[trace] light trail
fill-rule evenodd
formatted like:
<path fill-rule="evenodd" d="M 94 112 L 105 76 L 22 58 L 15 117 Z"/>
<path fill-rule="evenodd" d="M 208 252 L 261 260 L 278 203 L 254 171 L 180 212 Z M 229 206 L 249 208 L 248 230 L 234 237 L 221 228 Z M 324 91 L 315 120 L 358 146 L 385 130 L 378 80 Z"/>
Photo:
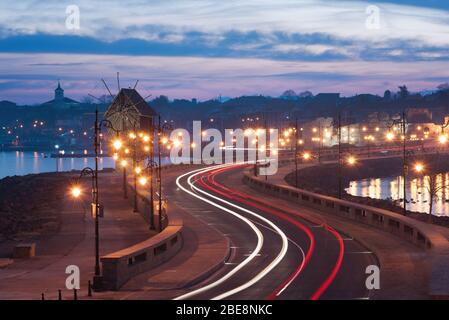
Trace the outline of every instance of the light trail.
<path fill-rule="evenodd" d="M 250 220 L 243 216 L 227 208 L 213 202 L 208 199 L 197 194 L 185 188 L 181 185 L 180 180 L 186 176 L 191 175 L 189 179 L 205 169 L 202 168 L 200 169 L 194 170 L 186 173 L 180 176 L 176 179 L 176 183 L 179 188 L 185 192 L 196 198 L 220 209 L 231 214 L 244 222 L 250 226 L 250 227 L 255 233 L 257 237 L 257 243 L 256 247 L 250 255 L 228 273 L 220 279 L 205 286 L 180 296 L 173 300 L 182 300 L 186 299 L 191 298 L 197 295 L 205 292 L 225 282 L 249 263 L 258 255 L 263 245 L 263 236 L 261 232 Z M 223 167 L 223 165 L 219 165 L 221 166 L 216 167 Z"/>
<path fill-rule="evenodd" d="M 270 209 L 271 205 L 267 207 L 259 206 L 256 202 L 252 202 L 244 199 L 253 198 L 248 195 L 242 193 L 238 191 L 227 187 L 216 182 L 214 178 L 216 174 L 230 168 L 220 168 L 212 172 L 212 174 L 208 175 L 208 181 L 214 185 L 225 190 L 231 194 L 226 194 L 203 183 L 204 186 L 223 196 L 234 199 L 234 200 L 265 212 L 273 214 L 286 221 L 296 226 L 306 234 L 310 241 L 309 247 L 307 251 L 307 255 L 303 256 L 303 260 L 297 269 L 267 297 L 268 299 L 272 299 L 276 298 L 282 294 L 300 274 L 311 258 L 315 245 L 314 237 L 310 230 L 303 224 L 277 211 Z M 236 193 L 238 197 L 231 195 Z M 301 248 L 302 253 L 304 253 L 303 249 Z"/>
<path fill-rule="evenodd" d="M 235 212 L 211 201 L 192 192 L 183 187 L 179 181 L 184 177 L 190 174 L 187 180 L 190 187 L 194 190 L 216 200 L 249 214 L 266 223 L 280 235 L 282 240 L 282 247 L 279 253 L 273 261 L 254 277 L 245 283 L 231 290 L 225 292 L 213 298 L 213 300 L 220 300 L 235 294 L 244 290 L 255 284 L 275 268 L 283 259 L 288 249 L 288 239 L 284 233 L 273 223 L 269 220 L 247 209 L 215 196 L 195 186 L 192 180 L 194 176 L 205 173 L 212 170 L 229 166 L 231 165 L 220 165 L 205 169 L 198 169 L 184 174 L 177 178 L 176 183 L 182 190 L 194 196 L 199 199 L 208 203 L 222 210 L 232 214 L 248 224 L 252 227 L 254 231 L 257 229 L 260 235 L 258 243 L 258 251 L 253 251 L 251 255 L 222 278 L 206 286 L 179 297 L 176 299 L 183 299 L 191 297 L 215 287 L 224 282 L 250 262 L 258 253 L 262 247 L 263 237 L 260 231 L 250 220 Z"/>
<path fill-rule="evenodd" d="M 249 281 L 235 288 L 213 298 L 212 300 L 220 300 L 230 296 L 244 290 L 248 288 L 256 283 L 264 277 L 276 267 L 282 260 L 285 256 L 288 249 L 288 239 L 284 232 L 272 222 L 264 217 L 252 211 L 220 198 L 209 193 L 195 186 L 191 181 L 193 176 L 188 177 L 188 183 L 192 188 L 198 192 L 202 193 L 216 200 L 226 204 L 251 215 L 257 218 L 271 226 L 281 237 L 282 241 L 282 247 L 279 253 L 273 261 L 265 268 Z M 198 173 L 202 174 L 209 171 L 223 167 L 223 166 L 214 166 L 216 167 L 209 168 Z M 231 165 L 225 165 L 225 167 Z"/>
<path fill-rule="evenodd" d="M 238 197 L 229 195 L 225 193 L 219 193 L 225 196 L 231 197 L 241 202 L 257 208 L 268 213 L 274 214 L 302 229 L 308 235 L 311 242 L 308 253 L 304 262 L 306 265 L 309 260 L 314 246 L 314 241 L 313 234 L 305 226 L 294 220 L 274 210 L 268 208 L 273 208 L 293 215 L 298 216 L 315 224 L 321 225 L 335 237 L 339 246 L 339 254 L 336 262 L 330 274 L 315 292 L 311 295 L 311 300 L 318 300 L 334 280 L 341 266 L 343 260 L 345 249 L 343 239 L 339 233 L 329 225 L 302 215 L 283 206 L 279 205 L 276 206 L 271 203 L 265 201 L 251 196 L 234 189 L 229 188 L 216 182 L 214 178 L 216 174 L 229 169 L 228 167 L 215 170 L 211 175 L 208 176 L 208 181 L 214 185 L 221 188 L 231 194 L 237 195 Z M 272 293 L 267 297 L 270 299 L 277 297 L 295 280 L 302 270 L 304 266 L 300 266 L 294 274 L 293 274 Z M 265 207 L 257 205 L 257 203 L 262 203 Z M 252 203 L 247 199 L 255 201 Z"/>

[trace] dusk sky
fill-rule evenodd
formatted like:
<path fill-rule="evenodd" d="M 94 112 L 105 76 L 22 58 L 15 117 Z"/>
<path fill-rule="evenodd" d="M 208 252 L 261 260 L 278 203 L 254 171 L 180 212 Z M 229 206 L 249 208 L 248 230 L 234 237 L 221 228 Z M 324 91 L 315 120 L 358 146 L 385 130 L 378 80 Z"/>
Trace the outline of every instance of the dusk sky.
<path fill-rule="evenodd" d="M 449 2 L 436 0 L 368 1 L 293 0 L 159 1 L 130 0 L 126 1 L 58 0 L 45 1 L 29 0 L 11 1 L 1 0 L 0 5 L 0 100 L 9 100 L 19 103 L 40 103 L 51 99 L 59 78 L 68 97 L 81 99 L 89 94 L 100 95 L 107 93 L 99 80 L 103 77 L 116 92 L 116 71 L 121 73 L 122 86 L 132 86 L 137 78 L 140 82 L 138 89 L 145 95 L 166 95 L 170 98 L 198 98 L 202 100 L 215 97 L 259 94 L 277 96 L 286 90 L 321 92 L 339 92 L 346 96 L 366 92 L 381 94 L 387 89 L 396 90 L 398 85 L 406 84 L 411 91 L 434 89 L 440 84 L 449 81 Z M 79 29 L 66 26 L 68 5 L 77 5 L 80 12 Z"/>

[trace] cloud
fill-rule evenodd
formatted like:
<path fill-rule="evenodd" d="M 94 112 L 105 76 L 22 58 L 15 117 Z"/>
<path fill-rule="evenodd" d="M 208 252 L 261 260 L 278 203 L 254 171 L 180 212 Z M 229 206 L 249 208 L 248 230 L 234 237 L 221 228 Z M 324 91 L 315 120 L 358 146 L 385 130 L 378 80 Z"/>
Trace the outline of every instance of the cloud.
<path fill-rule="evenodd" d="M 428 61 L 401 63 L 382 61 L 314 61 L 310 62 L 296 61 L 277 61 L 269 59 L 243 58 L 228 58 L 137 56 L 131 59 L 127 56 L 112 55 L 62 54 L 9 54 L 0 54 L 0 82 L 5 84 L 0 87 L 0 100 L 8 99 L 23 103 L 34 103 L 46 101 L 51 98 L 58 79 L 61 80 L 67 96 L 80 99 L 90 93 L 98 96 L 107 93 L 99 79 L 105 78 L 111 88 L 115 88 L 115 75 L 118 70 L 121 75 L 121 83 L 123 87 L 132 86 L 139 79 L 138 89 L 145 95 L 151 94 L 155 96 L 163 94 L 173 98 L 190 98 L 209 99 L 219 95 L 234 96 L 256 94 L 278 95 L 285 90 L 290 88 L 296 91 L 311 90 L 315 93 L 320 92 L 340 92 L 345 95 L 367 92 L 382 94 L 386 88 L 396 90 L 397 85 L 405 83 L 412 90 L 432 89 L 442 82 L 449 81 L 446 71 L 449 67 L 449 61 L 440 62 Z M 10 68 L 14 64 L 14 75 L 11 75 Z M 59 61 L 56 65 L 52 61 Z"/>
<path fill-rule="evenodd" d="M 416 0 L 378 1 L 346 0 L 239 0 L 217 1 L 213 0 L 191 1 L 134 0 L 120 1 L 77 0 L 81 14 L 81 29 L 69 30 L 65 27 L 66 7 L 74 1 L 46 1 L 22 0 L 0 2 L 0 80 L 4 83 L 0 90 L 0 99 L 7 98 L 24 102 L 39 102 L 51 97 L 56 78 L 62 78 L 68 94 L 78 98 L 90 93 L 100 93 L 103 89 L 98 80 L 121 71 L 125 82 L 140 79 L 145 90 L 174 97 L 198 97 L 204 99 L 221 94 L 229 96 L 257 93 L 277 95 L 286 89 L 321 91 L 334 91 L 351 94 L 367 91 L 382 93 L 386 86 L 396 87 L 399 83 L 407 83 L 411 89 L 432 88 L 436 85 L 429 78 L 444 79 L 449 57 L 449 5 L 439 1 L 420 2 Z M 366 9 L 369 4 L 379 7 L 380 29 L 367 29 L 365 25 L 367 17 Z"/>

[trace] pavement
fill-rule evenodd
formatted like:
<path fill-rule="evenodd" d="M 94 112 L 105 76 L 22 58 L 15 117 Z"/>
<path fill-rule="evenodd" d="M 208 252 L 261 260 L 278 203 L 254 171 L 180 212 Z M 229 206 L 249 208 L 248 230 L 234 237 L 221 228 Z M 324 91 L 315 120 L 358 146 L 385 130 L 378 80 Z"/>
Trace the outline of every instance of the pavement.
<path fill-rule="evenodd" d="M 79 266 L 81 278 L 81 288 L 77 295 L 79 299 L 87 299 L 87 282 L 94 276 L 94 221 L 89 214 L 90 192 L 85 192 L 83 199 L 73 200 L 69 194 L 65 197 L 61 214 L 61 227 L 58 233 L 49 237 L 41 237 L 36 243 L 36 257 L 29 259 L 15 259 L 13 263 L 8 259 L 2 259 L 0 265 L 0 299 L 41 299 L 41 294 L 45 294 L 45 299 L 58 299 L 58 289 L 62 290 L 63 299 L 73 299 L 73 292 L 65 288 L 66 275 L 66 266 L 73 265 Z M 214 229 L 186 212 L 184 205 L 185 198 L 176 190 L 175 179 L 183 170 L 164 171 L 164 191 L 170 202 L 169 212 L 176 211 L 184 221 L 183 248 L 174 258 L 150 271 L 137 276 L 124 285 L 119 292 L 94 292 L 92 299 L 165 299 L 172 298 L 187 291 L 188 287 L 202 281 L 222 266 L 229 253 L 229 241 Z M 120 174 L 110 173 L 101 173 L 99 181 L 100 201 L 105 207 L 105 217 L 100 219 L 100 256 L 105 255 L 147 239 L 154 234 L 139 213 L 133 213 L 132 196 L 125 200 L 122 196 L 122 178 Z M 84 189 L 89 191 L 90 181 L 87 177 L 84 182 Z"/>
<path fill-rule="evenodd" d="M 222 268 L 230 253 L 230 245 L 228 239 L 213 226 L 201 220 L 198 216 L 201 210 L 210 211 L 210 208 L 206 206 L 194 208 L 195 202 L 184 193 L 180 191 L 176 185 L 176 178 L 181 174 L 190 169 L 183 168 L 179 169 L 172 169 L 163 172 L 163 196 L 168 198 L 169 207 L 167 213 L 174 212 L 182 218 L 184 227 L 182 232 L 183 240 L 183 247 L 179 253 L 165 263 L 147 272 L 141 274 L 128 281 L 118 292 L 95 293 L 95 298 L 106 299 L 127 299 L 142 300 L 155 299 L 159 300 L 166 299 L 171 299 L 190 291 L 192 287 L 203 282 Z M 138 191 L 141 192 L 149 194 L 143 190 Z"/>
<path fill-rule="evenodd" d="M 94 264 L 94 221 L 89 214 L 90 192 L 86 192 L 81 199 L 73 200 L 68 193 L 64 200 L 61 213 L 61 227 L 58 233 L 50 237 L 42 237 L 36 244 L 36 257 L 28 259 L 15 259 L 13 263 L 4 268 L 0 269 L 0 299 L 40 299 L 43 292 L 46 299 L 56 299 L 58 295 L 58 289 L 62 290 L 63 298 L 69 299 L 73 298 L 73 293 L 65 288 L 66 275 L 66 266 L 73 265 L 79 266 L 81 287 L 80 295 L 87 293 L 87 281 L 93 278 Z M 122 198 L 120 179 L 112 173 L 102 173 L 99 180 L 100 194 L 100 202 L 105 204 L 105 217 L 100 220 L 100 254 L 103 255 L 128 246 L 146 239 L 154 234 L 148 229 L 140 215 L 133 213 L 128 201 Z M 90 181 L 87 177 L 84 182 L 84 190 L 90 190 Z"/>

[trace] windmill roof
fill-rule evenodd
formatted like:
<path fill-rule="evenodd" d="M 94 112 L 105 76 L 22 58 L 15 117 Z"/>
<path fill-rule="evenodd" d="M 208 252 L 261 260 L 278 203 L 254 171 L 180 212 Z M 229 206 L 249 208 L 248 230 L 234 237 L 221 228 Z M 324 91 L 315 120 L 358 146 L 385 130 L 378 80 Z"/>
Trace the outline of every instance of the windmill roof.
<path fill-rule="evenodd" d="M 110 109 L 115 107 L 115 105 L 120 104 L 130 104 L 134 106 L 137 110 L 141 116 L 154 117 L 158 115 L 155 110 L 151 107 L 135 89 L 128 89 L 122 88 L 111 104 Z"/>

